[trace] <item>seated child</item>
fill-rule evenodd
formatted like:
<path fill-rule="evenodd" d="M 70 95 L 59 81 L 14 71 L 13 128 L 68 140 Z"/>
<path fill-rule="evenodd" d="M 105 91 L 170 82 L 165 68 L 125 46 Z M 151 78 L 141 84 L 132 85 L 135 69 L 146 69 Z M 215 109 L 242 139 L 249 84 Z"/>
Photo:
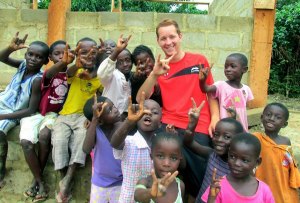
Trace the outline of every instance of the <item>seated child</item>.
<path fill-rule="evenodd" d="M 300 176 L 299 169 L 296 164 L 295 160 L 292 153 L 291 143 L 288 137 L 286 137 L 279 135 L 280 130 L 288 125 L 289 113 L 288 109 L 284 105 L 280 103 L 270 103 L 264 108 L 263 113 L 261 117 L 261 121 L 264 127 L 264 133 L 259 132 L 253 133 L 259 140 L 262 146 L 261 154 L 262 160 L 262 164 L 257 168 L 256 173 L 256 177 L 267 183 L 270 187 L 276 201 L 276 202 L 280 202 L 291 203 L 299 202 L 299 194 L 297 191 L 300 187 Z"/>
<path fill-rule="evenodd" d="M 130 78 L 131 90 L 131 95 L 133 102 L 133 103 L 137 103 L 136 99 L 137 93 L 139 89 L 142 85 L 153 69 L 155 61 L 154 55 L 153 54 L 150 48 L 144 45 L 138 45 L 134 50 L 132 54 L 132 58 L 133 62 L 136 67 L 136 71 L 132 75 Z M 160 92 L 160 89 L 158 84 L 154 85 L 154 89 L 153 94 L 149 98 L 157 102 L 162 106 L 162 100 Z"/>
<path fill-rule="evenodd" d="M 229 174 L 229 169 L 227 161 L 228 159 L 228 151 L 231 140 L 239 133 L 243 133 L 243 127 L 239 122 L 232 118 L 223 118 L 217 123 L 212 139 L 213 145 L 213 149 L 207 146 L 203 146 L 194 140 L 192 135 L 185 134 L 184 139 L 184 144 L 195 153 L 199 155 L 208 160 L 207 168 L 206 169 L 204 179 L 196 199 L 196 203 L 202 202 L 201 197 L 210 183 L 212 176 L 214 167 L 215 169 L 216 167 L 218 176 L 223 176 Z M 195 103 L 193 99 L 193 109 L 195 110 L 189 112 L 189 117 L 190 123 L 194 123 L 192 124 L 196 126 L 199 119 L 199 114 L 201 109 L 197 108 Z"/>
<path fill-rule="evenodd" d="M 215 168 L 214 173 L 210 187 L 208 187 L 202 197 L 202 201 L 210 203 L 229 202 L 237 203 L 241 202 L 246 203 L 275 203 L 272 193 L 268 185 L 253 176 L 253 171 L 261 162 L 260 154 L 261 148 L 260 142 L 256 137 L 251 134 L 247 133 L 242 133 L 235 136 L 231 141 L 228 154 L 228 162 L 230 173 L 222 178 L 216 178 L 216 170 Z"/>
<path fill-rule="evenodd" d="M 73 180 L 77 167 L 85 165 L 86 154 L 82 150 L 82 146 L 85 138 L 86 132 L 84 125 L 85 118 L 83 114 L 83 108 L 87 100 L 91 98 L 96 92 L 100 90 L 101 86 L 100 82 L 97 78 L 97 58 L 98 54 L 96 49 L 94 48 L 98 44 L 93 40 L 87 37 L 79 40 L 75 51 L 76 57 L 76 64 L 67 69 L 68 83 L 70 86 L 68 95 L 61 111 L 60 111 L 52 129 L 52 142 L 53 148 L 52 153 L 55 170 L 59 170 L 61 173 L 61 179 L 59 183 L 59 191 L 55 198 L 59 202 L 67 202 L 72 197 L 71 192 Z"/>
<path fill-rule="evenodd" d="M 183 203 L 182 197 L 184 196 L 184 183 L 180 179 L 175 176 L 179 175 L 177 170 L 179 166 L 180 162 L 182 158 L 181 147 L 181 141 L 178 136 L 170 133 L 162 132 L 155 136 L 152 141 L 151 152 L 151 157 L 153 161 L 154 170 L 151 171 L 151 176 L 144 178 L 140 179 L 135 187 L 135 191 L 134 196 L 136 202 L 141 202 L 145 203 L 154 202 L 162 202 L 166 203 L 170 202 L 174 203 Z"/>
<path fill-rule="evenodd" d="M 224 67 L 224 73 L 228 80 L 226 81 L 219 81 L 210 86 L 205 83 L 210 68 L 201 68 L 199 73 L 200 81 L 200 87 L 203 92 L 209 93 L 213 93 L 213 96 L 219 99 L 220 118 L 224 118 L 228 117 L 227 110 L 229 108 L 234 108 L 237 114 L 237 120 L 240 121 L 243 126 L 245 131 L 248 132 L 248 125 L 246 107 L 247 102 L 254 99 L 251 89 L 246 85 L 241 83 L 242 75 L 247 72 L 248 68 L 248 62 L 247 58 L 242 54 L 238 53 L 234 53 L 229 55 L 226 59 Z"/>
<path fill-rule="evenodd" d="M 98 70 L 97 75 L 104 87 L 103 93 L 102 95 L 110 99 L 114 104 L 122 115 L 125 110 L 127 110 L 128 106 L 128 98 L 130 95 L 131 90 L 130 89 L 130 85 L 128 81 L 131 74 L 132 64 L 130 51 L 126 47 L 131 37 L 131 35 L 127 38 L 124 39 L 122 34 L 118 40 L 116 48 L 113 50 L 112 54 L 101 63 Z"/>
<path fill-rule="evenodd" d="M 59 111 L 60 111 L 65 99 L 68 89 L 66 71 L 67 65 L 73 61 L 72 53 L 68 54 L 68 46 L 65 41 L 59 40 L 50 45 L 49 53 L 49 58 L 55 65 L 45 71 L 43 75 L 41 89 L 41 99 L 39 107 L 39 113 L 29 117 L 22 118 L 20 122 L 21 127 L 20 134 L 20 139 L 26 161 L 34 177 L 32 185 L 24 192 L 24 196 L 28 197 L 32 197 L 36 200 L 45 200 L 48 196 L 45 190 L 45 187 L 42 179 L 42 175 L 51 149 L 51 129 Z M 39 141 L 38 155 L 35 151 L 34 145 Z M 64 50 L 66 53 L 64 56 Z"/>
<path fill-rule="evenodd" d="M 139 179 L 147 177 L 151 173 L 152 163 L 150 155 L 151 151 L 150 149 L 152 140 L 155 135 L 155 131 L 160 127 L 161 113 L 161 109 L 157 102 L 150 100 L 145 101 L 143 95 L 137 111 L 135 105 L 132 105 L 131 100 L 129 100 L 128 113 L 128 117 L 117 129 L 112 136 L 111 141 L 111 145 L 113 148 L 114 157 L 121 160 L 121 163 L 123 175 L 123 180 L 119 202 L 125 203 L 130 203 L 134 201 L 134 187 Z M 137 124 L 138 131 L 132 136 L 127 136 L 128 134 Z"/>
<path fill-rule="evenodd" d="M 48 45 L 40 41 L 35 41 L 30 44 L 29 47 L 25 45 L 27 34 L 23 39 L 19 39 L 18 31 L 8 47 L 0 51 L 0 61 L 13 67 L 18 68 L 17 72 L 13 77 L 10 83 L 3 92 L 0 93 L 0 191 L 5 184 L 4 178 L 6 169 L 5 170 L 6 157 L 7 159 L 8 143 L 6 137 L 8 131 L 18 124 L 21 118 L 29 116 L 38 111 L 39 102 L 41 93 L 40 90 L 42 74 L 41 70 L 42 66 L 48 63 L 49 49 Z M 11 53 L 24 48 L 28 48 L 25 54 L 25 60 L 18 60 L 9 57 Z"/>
<path fill-rule="evenodd" d="M 117 109 L 110 100 L 102 96 L 97 98 L 94 95 L 94 98 L 88 100 L 84 107 L 84 115 L 90 122 L 83 145 L 83 151 L 87 154 L 94 150 L 94 171 L 92 177 L 92 181 L 90 199 L 90 203 L 97 202 L 102 203 L 107 202 L 114 203 L 118 203 L 123 177 L 121 169 L 121 161 L 114 158 L 113 154 L 113 150 L 110 144 L 110 140 L 113 133 L 116 129 L 121 118 L 120 114 Z"/>

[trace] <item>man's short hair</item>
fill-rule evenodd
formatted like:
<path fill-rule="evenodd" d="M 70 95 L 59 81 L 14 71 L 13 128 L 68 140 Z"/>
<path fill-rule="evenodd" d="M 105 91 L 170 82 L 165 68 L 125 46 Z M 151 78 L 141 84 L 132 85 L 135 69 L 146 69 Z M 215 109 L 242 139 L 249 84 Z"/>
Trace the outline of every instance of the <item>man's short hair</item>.
<path fill-rule="evenodd" d="M 178 24 L 175 20 L 171 19 L 165 19 L 163 20 L 158 24 L 156 28 L 156 34 L 158 39 L 159 37 L 159 36 L 158 32 L 159 28 L 173 25 L 175 27 L 178 34 L 181 34 L 181 32 Z"/>

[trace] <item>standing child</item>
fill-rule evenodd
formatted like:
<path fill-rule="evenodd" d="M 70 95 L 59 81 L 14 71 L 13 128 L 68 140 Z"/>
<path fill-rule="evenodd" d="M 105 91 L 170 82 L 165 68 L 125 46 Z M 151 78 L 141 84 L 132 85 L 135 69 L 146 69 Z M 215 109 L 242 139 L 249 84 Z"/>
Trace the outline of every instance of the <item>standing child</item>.
<path fill-rule="evenodd" d="M 116 48 L 113 50 L 112 54 L 101 63 L 97 73 L 98 77 L 103 85 L 104 87 L 103 93 L 102 95 L 110 99 L 114 104 L 122 115 L 127 109 L 128 107 L 128 97 L 130 96 L 131 92 L 129 81 L 128 81 L 131 74 L 132 64 L 131 55 L 130 51 L 126 48 L 131 37 L 131 35 L 127 38 L 123 38 L 123 35 L 121 35 L 118 40 Z"/>
<path fill-rule="evenodd" d="M 213 96 L 219 100 L 220 118 L 224 118 L 228 117 L 227 110 L 229 108 L 234 108 L 237 114 L 237 120 L 239 120 L 243 126 L 246 132 L 248 132 L 248 125 L 246 107 L 247 102 L 254 99 L 251 89 L 246 85 L 241 83 L 242 75 L 247 72 L 248 68 L 248 62 L 247 58 L 242 54 L 238 53 L 234 53 L 229 55 L 226 59 L 224 69 L 225 76 L 227 77 L 227 81 L 219 81 L 210 86 L 206 84 L 206 80 L 208 73 L 211 69 L 202 68 L 199 74 L 200 80 L 200 87 L 203 92 L 209 93 L 213 93 Z"/>
<path fill-rule="evenodd" d="M 49 47 L 44 43 L 40 41 L 35 41 L 30 44 L 29 47 L 25 45 L 27 34 L 23 39 L 19 39 L 18 31 L 8 47 L 0 51 L 0 61 L 18 69 L 16 74 L 13 77 L 11 82 L 6 88 L 4 92 L 0 93 L 0 191 L 5 184 L 4 178 L 6 169 L 5 170 L 6 157 L 7 159 L 8 144 L 6 137 L 8 131 L 18 124 L 20 119 L 31 115 L 37 111 L 41 93 L 40 89 L 42 74 L 41 70 L 42 66 L 48 63 Z M 10 58 L 10 54 L 16 51 L 28 47 L 28 48 L 25 54 L 25 60 L 18 60 Z"/>
<path fill-rule="evenodd" d="M 108 39 L 104 41 L 104 45 L 105 53 L 107 56 L 111 55 L 114 50 L 115 49 L 117 45 L 116 44 L 113 40 L 109 39 Z"/>
<path fill-rule="evenodd" d="M 121 119 L 120 113 L 110 100 L 102 96 L 97 99 L 95 95 L 93 99 L 89 99 L 84 106 L 84 116 L 91 122 L 87 130 L 87 134 L 83 144 L 83 151 L 87 154 L 94 150 L 94 170 L 91 182 L 92 182 L 90 198 L 90 203 L 118 203 L 123 177 L 121 169 L 121 161 L 114 158 L 113 154 L 113 150 L 110 144 L 111 137 Z"/>
<path fill-rule="evenodd" d="M 288 125 L 289 111 L 283 104 L 279 103 L 269 103 L 264 109 L 261 119 L 262 123 L 264 127 L 264 133 L 258 132 L 253 134 L 259 139 L 262 146 L 261 156 L 262 158 L 262 164 L 257 168 L 256 173 L 256 177 L 262 180 L 267 183 L 270 187 L 273 193 L 276 202 L 292 203 L 299 202 L 299 195 L 297 191 L 300 187 L 300 174 L 298 169 L 294 158 L 292 153 L 291 144 L 289 138 L 279 135 L 280 130 Z"/>
<path fill-rule="evenodd" d="M 184 139 L 184 144 L 195 153 L 208 160 L 208 164 L 207 165 L 203 182 L 197 196 L 196 201 L 198 203 L 202 202 L 201 197 L 210 183 L 213 173 L 213 169 L 216 168 L 218 176 L 223 176 L 229 174 L 228 157 L 228 152 L 230 143 L 232 139 L 239 133 L 243 133 L 243 127 L 239 122 L 232 118 L 223 118 L 217 123 L 212 139 L 213 145 L 213 149 L 209 147 L 200 144 L 194 140 L 193 135 L 189 134 L 185 134 Z M 193 126 L 197 125 L 199 118 L 200 109 L 196 109 L 196 105 L 194 100 L 192 100 L 193 104 L 193 108 L 189 111 L 189 119 L 192 127 Z"/>
<path fill-rule="evenodd" d="M 100 81 L 96 78 L 97 68 L 97 51 L 94 47 L 98 45 L 95 41 L 89 38 L 83 38 L 77 43 L 76 54 L 76 64 L 67 69 L 68 83 L 70 86 L 67 98 L 54 124 L 52 134 L 52 142 L 53 148 L 52 153 L 54 162 L 55 170 L 59 170 L 61 173 L 61 180 L 59 183 L 59 192 L 56 197 L 57 202 L 67 202 L 72 197 L 71 192 L 73 180 L 77 167 L 85 165 L 86 154 L 82 151 L 82 147 L 86 132 L 84 125 L 85 118 L 83 114 L 83 109 L 85 102 L 95 94 L 101 87 Z"/>
<path fill-rule="evenodd" d="M 154 170 L 151 171 L 151 176 L 144 178 L 140 179 L 135 187 L 135 192 L 134 196 L 136 202 L 151 203 L 155 202 L 174 203 L 183 203 L 182 197 L 184 196 L 184 183 L 180 179 L 175 176 L 179 175 L 177 170 L 179 166 L 180 162 L 182 158 L 181 147 L 181 141 L 178 136 L 170 133 L 163 132 L 156 135 L 153 139 L 151 149 L 151 157 L 153 161 Z"/>
<path fill-rule="evenodd" d="M 48 195 L 45 189 L 42 176 L 51 148 L 51 129 L 59 111 L 60 111 L 66 96 L 68 88 L 66 72 L 67 64 L 71 63 L 74 58 L 70 52 L 68 55 L 68 46 L 65 41 L 60 40 L 53 43 L 50 47 L 50 51 L 49 58 L 55 65 L 45 71 L 43 75 L 41 89 L 41 99 L 39 107 L 39 113 L 32 116 L 21 119 L 20 124 L 21 124 L 20 139 L 26 161 L 34 177 L 34 180 L 32 184 L 23 194 L 27 197 L 34 197 L 34 201 L 41 201 L 46 199 Z M 34 145 L 39 142 L 38 154 L 36 153 Z"/>
<path fill-rule="evenodd" d="M 256 137 L 251 134 L 247 133 L 241 133 L 233 138 L 230 144 L 228 156 L 228 164 L 230 169 L 230 173 L 222 178 L 216 178 L 216 168 L 212 178 L 212 182 L 203 195 L 202 200 L 209 203 L 229 202 L 236 203 L 240 202 L 247 203 L 275 203 L 272 193 L 268 185 L 261 181 L 257 179 L 253 176 L 253 171 L 261 162 L 260 154 L 261 148 L 259 141 Z"/>
<path fill-rule="evenodd" d="M 130 77 L 131 89 L 131 95 L 133 102 L 133 103 L 137 103 L 136 98 L 139 89 L 142 85 L 153 69 L 155 61 L 154 55 L 153 54 L 150 48 L 144 45 L 138 45 L 134 50 L 132 54 L 132 58 L 133 62 L 136 67 L 136 70 L 134 74 Z M 151 99 L 157 102 L 161 107 L 162 105 L 162 97 L 161 99 L 160 89 L 158 84 L 157 83 L 154 87 L 153 94 L 151 95 L 149 99 Z"/>
<path fill-rule="evenodd" d="M 131 100 L 129 100 L 128 113 L 128 117 L 116 131 L 112 136 L 111 141 L 115 158 L 121 160 L 123 176 L 123 180 L 119 202 L 126 203 L 132 203 L 134 200 L 134 188 L 138 180 L 147 176 L 150 175 L 152 167 L 152 163 L 150 155 L 151 151 L 150 149 L 155 132 L 160 127 L 161 113 L 161 109 L 157 102 L 150 100 L 146 100 L 142 97 L 138 110 L 135 109 L 136 105 L 132 105 Z M 127 136 L 128 134 L 137 124 L 138 131 L 132 136 Z"/>

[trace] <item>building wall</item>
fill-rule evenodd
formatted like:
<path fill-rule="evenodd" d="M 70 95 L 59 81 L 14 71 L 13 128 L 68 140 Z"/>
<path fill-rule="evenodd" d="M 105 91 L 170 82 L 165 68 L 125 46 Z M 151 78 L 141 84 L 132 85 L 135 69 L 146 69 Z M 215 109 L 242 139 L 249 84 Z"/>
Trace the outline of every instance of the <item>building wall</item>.
<path fill-rule="evenodd" d="M 213 73 L 215 80 L 224 80 L 223 67 L 226 58 L 230 53 L 237 52 L 244 53 L 249 59 L 251 48 L 253 21 L 252 17 L 242 17 L 203 15 L 174 14 L 125 12 L 121 13 L 101 12 L 96 13 L 82 12 L 69 12 L 67 15 L 67 22 L 66 39 L 73 49 L 77 41 L 83 37 L 90 37 L 98 41 L 99 37 L 103 39 L 109 39 L 117 40 L 121 32 L 126 36 L 133 34 L 128 47 L 132 51 L 136 45 L 143 44 L 148 45 L 153 51 L 156 57 L 161 51 L 156 42 L 155 26 L 164 18 L 171 18 L 177 21 L 183 33 L 183 39 L 182 46 L 185 51 L 197 52 L 206 55 L 210 63 L 214 63 Z M 17 31 L 19 31 L 21 36 L 28 34 L 27 44 L 35 40 L 47 41 L 47 19 L 47 10 L 15 9 L 0 9 L 0 25 L 3 30 L 0 34 L 0 47 L 4 47 L 8 45 Z M 14 69 L 10 68 L 2 63 L 0 63 L 0 73 L 7 76 L 0 78 L 0 84 L 5 85 L 10 81 L 11 76 L 14 72 Z M 26 50 L 21 50 L 14 54 L 13 57 L 23 58 Z M 243 82 L 247 83 L 247 73 L 243 78 Z"/>
<path fill-rule="evenodd" d="M 29 8 L 30 8 L 30 0 L 0 0 L 0 8 L 12 9 Z"/>
<path fill-rule="evenodd" d="M 209 14 L 219 16 L 226 16 L 245 17 L 253 17 L 253 6 L 254 0 L 215 0 L 210 4 L 209 9 Z"/>

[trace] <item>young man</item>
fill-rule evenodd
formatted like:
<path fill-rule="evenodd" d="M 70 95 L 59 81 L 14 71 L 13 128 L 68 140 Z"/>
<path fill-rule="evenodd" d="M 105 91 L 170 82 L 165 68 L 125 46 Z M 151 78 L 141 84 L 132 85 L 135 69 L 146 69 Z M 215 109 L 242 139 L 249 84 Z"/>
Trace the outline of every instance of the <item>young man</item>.
<path fill-rule="evenodd" d="M 156 29 L 157 41 L 165 55 L 165 59 L 161 61 L 159 56 L 155 67 L 139 90 L 137 97 L 138 102 L 140 98 L 143 90 L 145 92 L 146 98 L 150 98 L 154 86 L 157 82 L 161 90 L 163 104 L 162 109 L 163 114 L 162 118 L 163 128 L 168 124 L 173 124 L 181 136 L 188 125 L 188 112 L 190 108 L 190 100 L 192 96 L 198 105 L 205 100 L 205 104 L 201 112 L 200 119 L 196 128 L 195 140 L 201 144 L 208 146 L 210 143 L 209 135 L 212 135 L 216 123 L 219 119 L 219 113 L 218 102 L 214 99 L 202 92 L 199 86 L 199 72 L 200 68 L 209 68 L 208 60 L 203 55 L 184 52 L 181 48 L 182 34 L 176 21 L 170 19 L 166 19 L 159 23 Z M 186 187 L 192 196 L 196 197 L 202 182 L 203 176 L 205 172 L 206 162 L 189 150 L 183 149 L 184 155 L 187 161 L 187 170 L 184 174 L 188 174 Z M 207 84 L 211 84 L 214 82 L 211 74 L 208 74 Z"/>

